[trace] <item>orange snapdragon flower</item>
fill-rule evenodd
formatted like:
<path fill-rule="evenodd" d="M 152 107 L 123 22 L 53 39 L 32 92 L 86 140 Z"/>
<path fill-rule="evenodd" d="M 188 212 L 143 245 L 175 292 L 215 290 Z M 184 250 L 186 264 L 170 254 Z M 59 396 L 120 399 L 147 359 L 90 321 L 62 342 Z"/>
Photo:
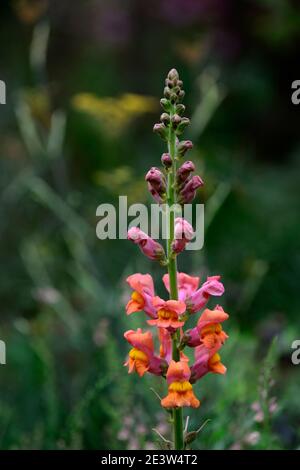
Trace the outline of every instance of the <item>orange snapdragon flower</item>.
<path fill-rule="evenodd" d="M 211 350 L 217 351 L 224 343 L 228 337 L 228 336 L 223 330 L 221 323 L 229 318 L 228 314 L 224 312 L 223 307 L 217 306 L 214 310 L 206 309 L 204 311 L 200 317 L 197 324 L 197 328 L 199 335 L 201 343 L 205 345 L 205 347 Z"/>
<path fill-rule="evenodd" d="M 200 406 L 200 402 L 195 396 L 193 390 L 192 385 L 189 380 L 191 375 L 191 371 L 186 361 L 182 361 L 176 362 L 172 360 L 169 366 L 166 377 L 169 385 L 168 390 L 168 395 L 161 400 L 161 405 L 166 408 L 173 408 L 187 406 L 191 407 L 196 408 Z"/>
<path fill-rule="evenodd" d="M 128 277 L 126 280 L 129 285 L 133 290 L 133 292 L 129 301 L 126 306 L 126 311 L 127 315 L 131 314 L 131 313 L 144 310 L 148 315 L 154 318 L 156 317 L 156 310 L 152 304 L 152 300 L 154 296 L 154 287 L 153 280 L 150 274 L 143 274 L 137 273 Z"/>
<path fill-rule="evenodd" d="M 148 324 L 162 328 L 166 328 L 170 331 L 179 328 L 184 325 L 184 321 L 180 320 L 179 316 L 183 314 L 186 310 L 186 306 L 184 302 L 175 300 L 169 300 L 165 301 L 157 296 L 152 299 L 153 306 L 155 307 L 157 314 L 157 318 L 152 320 L 148 320 Z"/>
<path fill-rule="evenodd" d="M 128 359 L 124 365 L 128 367 L 128 372 L 131 373 L 135 370 L 139 376 L 143 376 L 147 371 L 156 375 L 162 375 L 163 371 L 167 366 L 166 361 L 162 358 L 155 356 L 154 351 L 154 347 L 152 334 L 150 331 L 143 333 L 140 328 L 135 331 L 131 330 L 124 333 L 125 339 L 134 347 L 130 350 Z"/>
<path fill-rule="evenodd" d="M 209 372 L 220 374 L 225 374 L 227 370 L 225 366 L 222 364 L 220 355 L 213 350 L 207 349 L 204 344 L 203 344 L 195 348 L 195 361 L 191 369 L 191 383 L 195 382 L 201 378 Z"/>

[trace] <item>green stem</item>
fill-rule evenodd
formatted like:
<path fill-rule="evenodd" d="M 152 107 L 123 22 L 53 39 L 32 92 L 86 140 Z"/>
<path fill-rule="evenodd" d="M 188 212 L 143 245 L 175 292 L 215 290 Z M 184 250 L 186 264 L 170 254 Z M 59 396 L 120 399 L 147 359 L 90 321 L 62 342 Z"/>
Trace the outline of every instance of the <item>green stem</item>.
<path fill-rule="evenodd" d="M 173 161 L 172 167 L 169 171 L 168 178 L 168 205 L 171 210 L 168 211 L 168 218 L 169 236 L 167 245 L 168 261 L 168 268 L 170 288 L 170 299 L 178 300 L 177 273 L 177 264 L 176 257 L 172 257 L 171 248 L 172 242 L 174 239 L 174 228 L 175 214 L 173 209 L 172 211 L 172 206 L 176 203 L 176 194 L 174 186 L 176 174 L 176 162 L 175 158 L 176 154 L 176 136 L 171 124 L 170 123 L 169 136 L 169 153 Z M 174 444 L 175 450 L 184 450 L 183 429 L 183 421 L 182 408 L 173 408 L 173 422 Z M 180 338 L 180 333 L 178 329 L 173 335 L 172 344 L 172 357 L 174 361 L 180 361 L 180 352 L 178 346 Z M 171 118 L 173 113 L 171 112 Z"/>

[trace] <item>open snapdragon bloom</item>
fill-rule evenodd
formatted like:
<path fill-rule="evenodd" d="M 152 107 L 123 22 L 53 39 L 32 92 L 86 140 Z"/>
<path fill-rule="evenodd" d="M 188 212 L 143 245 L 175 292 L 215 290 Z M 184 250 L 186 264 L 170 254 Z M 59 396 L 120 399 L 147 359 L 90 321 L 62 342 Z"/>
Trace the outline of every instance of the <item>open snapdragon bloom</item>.
<path fill-rule="evenodd" d="M 156 326 L 160 328 L 165 328 L 171 331 L 178 328 L 182 327 L 184 325 L 184 321 L 180 320 L 180 316 L 186 311 L 186 306 L 184 302 L 175 300 L 168 300 L 166 301 L 157 296 L 152 299 L 153 306 L 156 308 L 157 314 L 157 318 L 152 320 L 148 320 L 148 325 Z"/>
<path fill-rule="evenodd" d="M 205 309 L 199 318 L 196 327 L 185 331 L 183 342 L 191 347 L 195 347 L 204 344 L 206 348 L 216 351 L 222 346 L 228 337 L 228 336 L 223 329 L 221 323 L 227 320 L 230 316 L 220 306 L 216 306 L 214 310 Z"/>
<path fill-rule="evenodd" d="M 202 309 L 207 303 L 211 296 L 221 296 L 224 292 L 224 287 L 220 280 L 221 276 L 209 276 L 199 289 L 198 289 L 200 278 L 188 275 L 184 273 L 177 273 L 177 279 L 179 295 L 179 299 L 186 303 L 187 309 L 190 313 L 195 313 Z M 170 292 L 169 274 L 163 275 L 163 281 L 166 288 Z"/>
<path fill-rule="evenodd" d="M 200 406 L 200 401 L 196 398 L 194 394 L 192 385 L 190 382 L 191 371 L 186 361 L 181 361 L 175 362 L 173 359 L 170 363 L 166 376 L 168 385 L 168 395 L 161 400 L 161 405 L 166 408 L 186 407 L 191 407 L 196 408 Z"/>
<path fill-rule="evenodd" d="M 203 343 L 195 348 L 195 359 L 194 363 L 191 368 L 191 383 L 195 382 L 201 378 L 209 372 L 220 374 L 225 374 L 227 369 L 221 362 L 221 358 L 219 353 L 206 348 Z"/>
<path fill-rule="evenodd" d="M 217 306 L 214 310 L 206 309 L 204 311 L 200 317 L 197 324 L 197 328 L 200 338 L 201 342 L 209 349 L 218 350 L 224 343 L 228 337 L 228 336 L 223 330 L 221 323 L 228 319 L 229 315 L 222 309 L 222 307 Z"/>
<path fill-rule="evenodd" d="M 128 315 L 134 312 L 143 311 L 147 314 L 152 317 L 156 317 L 156 311 L 152 303 L 152 300 L 154 296 L 154 287 L 153 280 L 150 274 L 143 274 L 137 273 L 128 277 L 126 280 L 129 285 L 133 290 L 131 297 L 129 301 L 126 306 L 126 312 Z"/>
<path fill-rule="evenodd" d="M 133 346 L 129 353 L 129 357 L 124 365 L 128 366 L 128 372 L 130 373 L 135 370 L 139 376 L 142 376 L 148 371 L 156 375 L 162 375 L 162 371 L 166 366 L 166 362 L 159 357 L 155 356 L 154 351 L 154 347 L 152 333 L 148 331 L 143 333 L 140 327 L 137 331 L 131 330 L 125 332 L 124 336 L 127 341 Z"/>

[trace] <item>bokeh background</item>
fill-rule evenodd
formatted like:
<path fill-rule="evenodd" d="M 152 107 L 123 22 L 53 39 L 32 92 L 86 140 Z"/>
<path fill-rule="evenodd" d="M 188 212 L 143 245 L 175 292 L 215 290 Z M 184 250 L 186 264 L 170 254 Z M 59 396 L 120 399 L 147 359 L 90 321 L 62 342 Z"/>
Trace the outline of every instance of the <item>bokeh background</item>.
<path fill-rule="evenodd" d="M 162 394 L 164 390 L 159 379 L 130 377 L 123 365 L 128 349 L 122 331 L 147 324 L 141 314 L 127 318 L 123 310 L 129 294 L 124 279 L 133 272 L 153 272 L 159 294 L 165 294 L 159 282 L 163 271 L 143 257 L 128 241 L 99 241 L 96 236 L 96 207 L 103 202 L 118 204 L 118 195 L 128 195 L 129 202 L 151 202 L 143 178 L 148 167 L 158 165 L 165 146 L 151 131 L 161 112 L 158 105 L 167 71 L 176 66 L 185 84 L 187 111 L 193 122 L 185 135 L 195 143 L 191 156 L 206 184 L 196 198 L 206 206 L 205 249 L 180 257 L 180 269 L 204 276 L 221 273 L 226 289 L 222 305 L 231 315 L 225 330 L 231 335 L 221 355 L 229 370 L 225 377 L 207 376 L 194 387 L 203 405 L 189 417 L 191 430 L 210 419 L 192 447 L 199 449 L 290 449 L 299 447 L 300 404 L 299 400 L 300 368 L 291 364 L 291 342 L 300 337 L 299 170 L 300 166 L 299 109 L 291 103 L 291 81 L 299 79 L 300 13 L 297 0 L 147 0 L 85 0 L 2 0 L 0 6 L 0 78 L 7 83 L 7 104 L 0 106 L 1 255 L 0 286 L 1 309 L 0 338 L 6 342 L 8 364 L 0 366 L 0 445 L 2 449 L 149 449 L 160 445 L 152 427 L 169 439 L 169 426 L 151 387 Z"/>

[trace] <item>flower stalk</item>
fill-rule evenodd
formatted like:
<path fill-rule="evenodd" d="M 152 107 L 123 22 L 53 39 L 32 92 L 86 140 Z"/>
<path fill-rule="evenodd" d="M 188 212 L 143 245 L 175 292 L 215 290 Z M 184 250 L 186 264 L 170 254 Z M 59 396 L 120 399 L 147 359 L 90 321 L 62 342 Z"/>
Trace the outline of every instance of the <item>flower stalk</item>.
<path fill-rule="evenodd" d="M 168 195 L 167 202 L 169 209 L 167 212 L 168 222 L 168 233 L 169 235 L 167 243 L 168 271 L 170 283 L 170 299 L 178 300 L 177 275 L 177 258 L 172 255 L 172 244 L 174 240 L 175 219 L 174 206 L 177 203 L 176 198 L 175 184 L 176 170 L 176 136 L 175 131 L 170 124 L 169 130 L 168 143 L 168 152 L 172 160 L 172 165 L 168 175 L 168 188 L 167 193 Z M 179 450 L 184 449 L 183 426 L 183 419 L 182 408 L 173 408 L 173 427 L 174 449 Z M 175 362 L 180 361 L 179 340 L 180 342 L 179 330 L 177 330 L 173 333 L 172 342 L 172 357 Z M 170 118 L 171 122 L 175 112 L 174 105 L 173 105 L 170 112 Z"/>

